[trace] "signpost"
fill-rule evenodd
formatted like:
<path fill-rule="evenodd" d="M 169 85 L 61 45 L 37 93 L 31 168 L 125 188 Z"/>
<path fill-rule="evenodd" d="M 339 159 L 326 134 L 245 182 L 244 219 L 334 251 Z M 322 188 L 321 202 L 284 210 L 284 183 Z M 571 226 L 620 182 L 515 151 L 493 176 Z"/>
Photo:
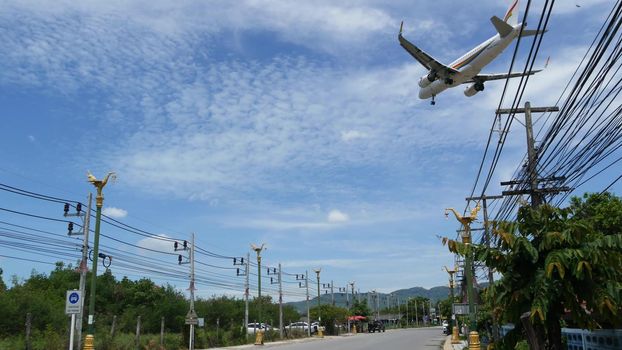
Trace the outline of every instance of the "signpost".
<path fill-rule="evenodd" d="M 69 350 L 73 350 L 74 338 L 75 327 L 76 319 L 76 314 L 81 314 L 82 310 L 82 298 L 81 291 L 77 290 L 68 290 L 66 293 L 66 304 L 65 313 L 71 316 L 70 338 L 69 345 Z"/>
<path fill-rule="evenodd" d="M 453 313 L 456 315 L 468 315 L 469 313 L 469 304 L 467 303 L 454 303 L 453 306 Z M 475 309 L 476 311 L 477 309 L 477 304 L 474 305 Z"/>

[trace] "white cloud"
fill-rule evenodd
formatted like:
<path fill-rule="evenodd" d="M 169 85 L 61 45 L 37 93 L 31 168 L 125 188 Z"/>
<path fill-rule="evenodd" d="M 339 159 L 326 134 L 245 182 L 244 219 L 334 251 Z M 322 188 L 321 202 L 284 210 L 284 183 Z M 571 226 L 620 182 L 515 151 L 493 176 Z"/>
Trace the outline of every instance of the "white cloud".
<path fill-rule="evenodd" d="M 351 141 L 357 139 L 366 138 L 370 136 L 367 133 L 356 130 L 348 130 L 346 131 L 342 131 L 341 134 L 341 139 L 346 142 Z"/>
<path fill-rule="evenodd" d="M 103 214 L 109 216 L 113 218 L 122 218 L 126 217 L 128 213 L 126 210 L 114 207 L 107 207 L 103 209 Z"/>
<path fill-rule="evenodd" d="M 33 135 L 29 135 L 27 136 L 29 141 L 31 142 L 35 142 L 36 140 L 36 139 Z"/>
<path fill-rule="evenodd" d="M 341 223 L 349 221 L 350 218 L 347 214 L 335 209 L 330 211 L 327 217 L 328 222 L 333 223 Z"/>
<path fill-rule="evenodd" d="M 140 247 L 161 252 L 172 253 L 174 248 L 173 247 L 173 242 L 169 239 L 170 237 L 165 234 L 160 234 L 157 236 L 161 238 L 152 238 L 150 237 L 139 240 L 136 244 Z M 139 254 L 144 255 L 148 255 L 151 254 L 143 249 L 139 249 Z"/>

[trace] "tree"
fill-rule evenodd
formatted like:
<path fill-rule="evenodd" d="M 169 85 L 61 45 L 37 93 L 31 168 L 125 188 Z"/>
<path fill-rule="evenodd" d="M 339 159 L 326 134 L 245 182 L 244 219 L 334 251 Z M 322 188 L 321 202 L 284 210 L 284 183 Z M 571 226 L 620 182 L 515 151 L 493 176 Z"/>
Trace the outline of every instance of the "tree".
<path fill-rule="evenodd" d="M 493 310 L 503 321 L 515 323 L 517 333 L 522 331 L 521 316 L 528 315 L 526 326 L 532 325 L 536 338 L 529 340 L 542 349 L 560 350 L 562 345 L 560 320 L 566 315 L 570 317 L 570 321 L 582 328 L 592 329 L 605 325 L 619 325 L 622 300 L 620 292 L 622 288 L 622 225 L 622 203 L 619 198 L 606 194 L 602 195 L 588 195 L 572 199 L 570 208 L 559 209 L 545 204 L 537 208 L 525 207 L 520 208 L 515 222 L 495 223 L 493 231 L 496 243 L 490 248 L 476 244 L 467 245 L 446 238 L 442 239 L 451 251 L 461 255 L 474 254 L 476 260 L 484 262 L 488 267 L 495 269 L 504 276 L 489 288 L 487 295 L 495 299 L 495 305 L 504 305 Z M 510 337 L 513 343 L 519 339 Z M 514 343 L 508 345 L 514 347 Z"/>
<path fill-rule="evenodd" d="M 318 319 L 321 315 L 321 325 L 325 327 L 326 332 L 329 334 L 336 334 L 335 325 L 342 324 L 346 322 L 347 315 L 348 313 L 347 309 L 341 307 L 333 306 L 329 304 L 324 304 L 320 306 L 321 313 L 318 316 L 318 308 L 317 306 L 310 309 L 310 314 L 312 319 Z"/>
<path fill-rule="evenodd" d="M 353 315 L 362 316 L 366 317 L 370 315 L 371 311 L 367 303 L 367 302 L 366 298 L 361 301 L 355 298 L 353 302 L 353 304 L 349 312 Z"/>

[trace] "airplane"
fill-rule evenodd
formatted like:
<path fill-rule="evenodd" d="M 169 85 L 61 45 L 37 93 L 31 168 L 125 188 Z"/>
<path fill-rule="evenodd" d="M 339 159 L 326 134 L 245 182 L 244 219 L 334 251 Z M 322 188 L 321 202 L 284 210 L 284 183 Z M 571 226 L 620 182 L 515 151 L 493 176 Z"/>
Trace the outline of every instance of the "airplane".
<path fill-rule="evenodd" d="M 542 70 L 535 70 L 526 72 L 491 74 L 480 74 L 481 70 L 501 54 L 510 44 L 513 40 L 519 36 L 525 37 L 543 33 L 544 31 L 522 29 L 525 24 L 518 22 L 518 6 L 519 0 L 513 0 L 505 15 L 503 20 L 496 16 L 491 17 L 491 21 L 496 30 L 497 34 L 474 48 L 453 62 L 447 65 L 441 63 L 407 40 L 402 36 L 403 20 L 401 25 L 398 37 L 400 45 L 421 64 L 427 69 L 428 73 L 420 78 L 418 84 L 420 88 L 419 93 L 419 99 L 432 99 L 431 104 L 435 106 L 435 96 L 447 89 L 463 84 L 470 84 L 463 93 L 469 98 L 484 90 L 484 81 L 497 80 L 535 74 Z"/>

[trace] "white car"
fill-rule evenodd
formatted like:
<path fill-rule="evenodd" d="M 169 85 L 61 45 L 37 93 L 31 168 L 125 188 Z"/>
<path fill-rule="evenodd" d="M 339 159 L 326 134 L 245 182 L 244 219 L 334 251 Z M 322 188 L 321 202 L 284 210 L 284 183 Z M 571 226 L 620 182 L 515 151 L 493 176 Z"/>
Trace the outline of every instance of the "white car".
<path fill-rule="evenodd" d="M 266 331 L 272 330 L 272 326 L 262 323 L 248 323 L 247 328 L 247 334 L 254 334 L 260 330 L 265 332 Z"/>
<path fill-rule="evenodd" d="M 286 326 L 285 328 L 289 330 L 296 331 L 307 332 L 309 328 L 307 322 L 295 322 Z"/>

